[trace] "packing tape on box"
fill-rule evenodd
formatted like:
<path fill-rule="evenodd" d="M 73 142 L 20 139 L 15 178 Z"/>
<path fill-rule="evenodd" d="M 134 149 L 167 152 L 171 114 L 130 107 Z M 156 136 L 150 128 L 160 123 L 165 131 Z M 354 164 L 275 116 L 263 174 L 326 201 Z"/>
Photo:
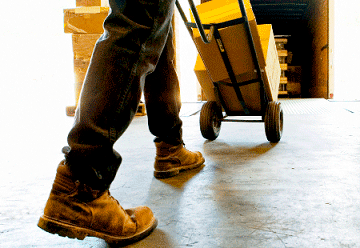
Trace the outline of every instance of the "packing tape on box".
<path fill-rule="evenodd" d="M 104 7 L 109 7 L 109 1 L 107 0 L 101 0 L 101 6 Z"/>
<path fill-rule="evenodd" d="M 75 14 L 93 14 L 100 13 L 101 11 L 101 7 L 99 6 L 94 6 L 92 7 L 83 7 L 75 8 Z"/>

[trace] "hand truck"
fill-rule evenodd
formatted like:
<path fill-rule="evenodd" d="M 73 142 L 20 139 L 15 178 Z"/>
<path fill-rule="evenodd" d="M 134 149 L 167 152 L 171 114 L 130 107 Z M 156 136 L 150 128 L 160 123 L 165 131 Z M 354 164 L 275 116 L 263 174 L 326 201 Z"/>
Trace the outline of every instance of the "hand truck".
<path fill-rule="evenodd" d="M 283 131 L 283 112 L 280 102 L 274 101 L 272 96 L 265 87 L 269 88 L 268 81 L 265 81 L 260 66 L 253 35 L 250 27 L 248 18 L 243 0 L 238 0 L 241 17 L 228 21 L 218 23 L 202 24 L 197 9 L 192 0 L 188 0 L 195 23 L 188 21 L 184 13 L 178 0 L 176 0 L 175 4 L 195 44 L 201 56 L 199 47 L 212 43 L 216 43 L 222 59 L 222 62 L 225 66 L 230 82 L 218 81 L 212 81 L 215 98 L 208 100 L 203 106 L 200 113 L 200 128 L 203 137 L 209 140 L 215 140 L 220 133 L 221 123 L 226 121 L 235 122 L 251 121 L 254 122 L 264 122 L 265 126 L 265 133 L 268 141 L 276 143 L 280 141 Z M 220 30 L 226 28 L 231 27 L 237 25 L 243 25 L 245 29 L 245 37 L 248 41 L 250 50 L 255 68 L 255 77 L 244 81 L 239 81 L 235 73 L 222 39 Z M 243 96 L 247 86 L 252 84 L 259 84 L 257 92 L 250 92 L 250 94 L 259 98 L 260 106 L 260 110 L 254 110 L 251 106 L 252 102 L 246 101 Z M 225 85 L 233 91 L 231 95 L 236 97 L 239 104 L 238 109 L 235 111 L 229 107 L 228 94 L 224 94 L 220 88 Z M 230 116 L 261 116 L 261 120 L 253 118 L 255 120 L 242 120 L 226 119 Z M 194 28 L 199 32 L 203 43 L 199 45 L 194 38 Z M 207 35 L 205 30 L 208 30 Z"/>

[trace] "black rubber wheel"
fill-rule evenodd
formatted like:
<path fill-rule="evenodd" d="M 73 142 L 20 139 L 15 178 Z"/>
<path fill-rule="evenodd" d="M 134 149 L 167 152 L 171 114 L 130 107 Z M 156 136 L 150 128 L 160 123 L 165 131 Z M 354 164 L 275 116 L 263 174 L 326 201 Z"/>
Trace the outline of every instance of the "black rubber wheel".
<path fill-rule="evenodd" d="M 202 107 L 200 114 L 200 125 L 201 133 L 203 137 L 209 140 L 215 140 L 219 135 L 221 126 L 222 112 L 220 108 L 218 107 L 217 103 L 213 101 L 210 101 L 205 103 Z"/>
<path fill-rule="evenodd" d="M 281 103 L 273 101 L 268 104 L 265 114 L 264 123 L 265 121 L 265 131 L 268 141 L 275 143 L 279 142 L 282 136 L 283 130 L 283 111 L 281 107 Z"/>

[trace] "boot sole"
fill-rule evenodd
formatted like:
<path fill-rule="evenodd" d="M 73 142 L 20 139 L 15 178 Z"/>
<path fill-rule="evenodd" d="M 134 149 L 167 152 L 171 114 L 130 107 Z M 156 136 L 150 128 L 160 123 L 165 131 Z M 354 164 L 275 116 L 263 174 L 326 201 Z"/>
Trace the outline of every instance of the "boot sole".
<path fill-rule="evenodd" d="M 195 164 L 179 167 L 174 168 L 166 171 L 154 171 L 154 177 L 160 179 L 162 179 L 176 176 L 182 172 L 200 167 L 205 161 L 204 157 L 201 161 Z"/>
<path fill-rule="evenodd" d="M 109 244 L 123 245 L 127 245 L 138 241 L 150 235 L 157 226 L 157 219 L 154 218 L 145 229 L 140 232 L 134 234 L 130 236 L 115 236 L 93 230 L 85 228 L 72 225 L 48 218 L 45 216 L 41 216 L 37 226 L 45 231 L 53 234 L 57 234 L 60 236 L 65 237 L 82 240 L 88 236 L 95 237 L 105 240 Z"/>

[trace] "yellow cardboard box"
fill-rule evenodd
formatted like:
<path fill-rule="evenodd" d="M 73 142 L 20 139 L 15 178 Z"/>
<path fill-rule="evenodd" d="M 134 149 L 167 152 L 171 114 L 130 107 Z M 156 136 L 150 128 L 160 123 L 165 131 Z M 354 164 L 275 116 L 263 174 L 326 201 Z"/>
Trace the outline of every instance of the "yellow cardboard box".
<path fill-rule="evenodd" d="M 101 6 L 101 2 L 103 1 L 100 0 L 76 0 L 76 7 L 93 6 Z"/>
<path fill-rule="evenodd" d="M 64 9 L 64 33 L 83 34 L 102 34 L 104 31 L 103 27 L 103 23 L 109 12 L 109 8 L 107 7 L 93 6 L 95 7 L 82 7 L 71 9 Z"/>
<path fill-rule="evenodd" d="M 109 7 L 109 0 L 76 0 L 76 7 L 83 7 L 96 6 Z"/>
<path fill-rule="evenodd" d="M 239 5 L 238 0 L 214 0 L 201 4 L 196 7 L 202 23 L 204 24 L 219 23 L 235 19 L 242 17 Z M 234 73 L 237 75 L 249 71 L 249 67 L 243 67 L 249 64 L 253 64 L 247 36 L 244 25 L 238 25 L 225 28 L 220 30 L 220 34 L 226 49 L 229 54 L 239 54 L 239 50 L 242 50 L 243 57 L 247 60 L 235 67 L 239 70 Z M 210 44 L 204 44 L 197 29 L 194 29 L 194 38 L 200 53 L 208 69 L 214 73 L 214 80 L 219 81 L 223 79 L 227 76 L 226 69 L 224 73 L 225 67 L 216 69 L 218 65 L 215 63 L 210 63 L 215 61 L 215 59 L 210 59 L 208 64 L 206 63 L 208 54 L 211 54 L 210 57 L 214 56 L 213 52 L 218 47 L 214 38 Z M 260 66 L 265 67 L 265 59 L 261 50 L 260 38 L 258 33 L 256 20 L 249 0 L 244 0 L 244 3 L 251 31 L 255 44 L 255 48 Z M 234 61 L 230 55 L 230 61 L 233 60 L 233 62 L 237 63 L 241 60 L 235 59 Z M 218 53 L 217 58 L 221 57 L 220 53 Z M 192 21 L 195 20 L 191 14 Z"/>
<path fill-rule="evenodd" d="M 265 90 L 267 91 L 267 95 L 270 97 L 269 101 L 277 101 L 280 82 L 281 73 L 281 69 L 278 56 L 272 25 L 268 24 L 258 25 L 258 29 L 261 41 L 262 49 L 264 56 L 266 60 L 266 65 L 264 69 L 263 77 L 265 85 Z"/>
<path fill-rule="evenodd" d="M 100 38 L 101 34 L 73 34 L 72 37 L 73 50 L 74 60 L 74 64 L 75 86 L 75 100 L 77 104 L 80 96 L 80 93 L 90 62 L 93 51 L 97 40 Z"/>
<path fill-rule="evenodd" d="M 204 24 L 219 23 L 235 19 L 242 17 L 239 5 L 238 0 L 213 0 L 199 5 L 196 7 L 200 16 L 201 22 Z M 249 20 L 255 20 L 255 16 L 252 10 L 252 7 L 249 0 L 244 0 L 245 9 Z M 192 21 L 194 21 L 192 14 Z"/>
<path fill-rule="evenodd" d="M 276 101 L 280 82 L 281 71 L 276 48 L 273 31 L 271 25 L 258 25 L 259 34 L 263 55 L 266 59 L 266 64 L 262 69 L 262 73 L 264 81 L 265 89 L 270 101 Z M 224 82 L 230 82 L 228 77 L 221 80 L 216 80 L 219 75 L 218 70 L 214 74 L 205 64 L 199 55 L 194 70 L 200 84 L 204 91 L 208 101 L 212 101 L 216 100 L 213 87 L 213 82 L 223 81 Z M 240 87 L 242 95 L 247 106 L 252 113 L 261 112 L 260 83 L 254 83 L 252 84 Z M 241 114 L 243 110 L 234 90 L 232 86 L 220 85 L 220 93 L 224 98 L 226 107 L 231 111 L 237 112 Z M 235 62 L 231 62 L 233 66 L 243 66 L 244 71 L 251 70 L 244 73 L 236 75 L 237 82 L 247 81 L 255 78 L 256 74 L 251 66 L 242 64 L 242 60 L 245 54 L 239 50 L 235 57 L 233 58 L 241 61 Z M 223 66 L 221 57 L 214 55 L 213 60 L 219 67 Z M 212 59 L 209 53 L 209 57 L 204 57 L 207 59 Z M 227 74 L 221 78 L 225 78 Z"/>

